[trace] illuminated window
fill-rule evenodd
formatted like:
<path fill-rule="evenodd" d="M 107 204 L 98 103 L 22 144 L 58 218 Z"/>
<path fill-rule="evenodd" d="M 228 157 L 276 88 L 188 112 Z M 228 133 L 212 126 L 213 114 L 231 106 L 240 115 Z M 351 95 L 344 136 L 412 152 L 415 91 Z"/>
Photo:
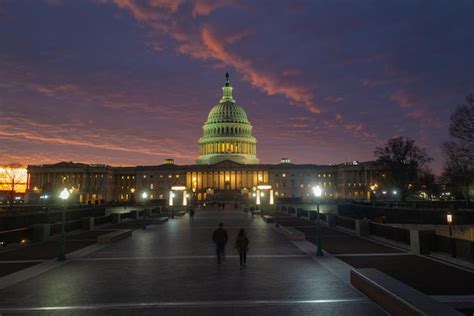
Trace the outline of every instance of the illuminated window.
<path fill-rule="evenodd" d="M 177 173 L 176 178 L 179 178 L 179 175 Z"/>
<path fill-rule="evenodd" d="M 172 178 L 172 175 L 168 175 L 168 178 Z"/>
<path fill-rule="evenodd" d="M 130 179 L 129 175 L 128 177 L 127 175 L 127 179 Z"/>
<path fill-rule="evenodd" d="M 319 179 L 321 176 L 321 174 L 318 174 Z"/>
<path fill-rule="evenodd" d="M 143 175 L 143 178 L 146 179 L 146 175 Z"/>
<path fill-rule="evenodd" d="M 283 172 L 282 177 L 286 177 L 286 174 L 284 173 Z"/>
<path fill-rule="evenodd" d="M 151 182 L 150 187 L 151 190 L 154 189 L 154 184 L 152 183 Z"/>
<path fill-rule="evenodd" d="M 300 184 L 300 188 L 304 188 L 304 184 Z"/>

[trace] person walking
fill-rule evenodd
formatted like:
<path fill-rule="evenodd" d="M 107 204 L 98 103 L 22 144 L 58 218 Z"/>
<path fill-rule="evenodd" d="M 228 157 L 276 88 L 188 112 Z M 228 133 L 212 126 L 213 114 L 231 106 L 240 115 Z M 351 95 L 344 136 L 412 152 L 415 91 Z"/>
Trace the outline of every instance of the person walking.
<path fill-rule="evenodd" d="M 243 228 L 240 230 L 235 242 L 234 247 L 238 252 L 239 253 L 240 261 L 240 268 L 241 270 L 246 267 L 246 257 L 249 247 L 249 241 Z"/>
<path fill-rule="evenodd" d="M 193 222 L 193 218 L 195 213 L 194 208 L 191 206 L 189 214 L 190 218 L 190 222 Z"/>
<path fill-rule="evenodd" d="M 214 231 L 213 234 L 212 239 L 216 246 L 217 261 L 218 267 L 219 268 L 221 268 L 222 262 L 224 258 L 225 251 L 225 247 L 228 239 L 228 236 L 226 231 L 223 227 L 223 223 L 219 223 L 219 228 Z"/>

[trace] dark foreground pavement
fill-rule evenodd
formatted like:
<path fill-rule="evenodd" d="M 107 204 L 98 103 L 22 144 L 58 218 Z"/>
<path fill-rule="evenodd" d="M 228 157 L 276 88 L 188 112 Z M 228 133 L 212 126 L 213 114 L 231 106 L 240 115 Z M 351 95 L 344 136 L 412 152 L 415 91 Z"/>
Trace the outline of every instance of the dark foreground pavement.
<path fill-rule="evenodd" d="M 321 234 L 323 249 L 354 268 L 374 268 L 428 295 L 436 297 L 444 297 L 445 301 L 449 302 L 467 315 L 473 315 L 474 308 L 458 308 L 465 305 L 474 306 L 473 300 L 474 290 L 474 272 L 430 258 L 415 255 L 403 249 L 382 244 L 365 238 L 361 238 L 341 230 L 327 227 L 321 227 Z M 298 229 L 304 232 L 308 241 L 316 245 L 316 225 L 302 218 L 282 218 L 281 223 L 294 225 Z"/>
<path fill-rule="evenodd" d="M 240 211 L 197 210 L 193 224 L 185 217 L 176 219 L 162 225 L 134 231 L 132 237 L 107 246 L 85 257 L 70 260 L 60 266 L 8 287 L 0 291 L 0 311 L 2 315 L 12 313 L 30 314 L 34 312 L 48 314 L 101 315 L 106 313 L 121 314 L 210 315 L 309 315 L 320 314 L 383 315 L 383 311 L 353 288 L 342 281 L 294 246 L 258 217 L 251 218 Z M 220 221 L 224 223 L 230 238 L 227 248 L 227 258 L 222 270 L 217 269 L 211 236 Z M 246 270 L 239 270 L 238 258 L 232 247 L 240 227 L 247 229 L 251 244 Z"/>

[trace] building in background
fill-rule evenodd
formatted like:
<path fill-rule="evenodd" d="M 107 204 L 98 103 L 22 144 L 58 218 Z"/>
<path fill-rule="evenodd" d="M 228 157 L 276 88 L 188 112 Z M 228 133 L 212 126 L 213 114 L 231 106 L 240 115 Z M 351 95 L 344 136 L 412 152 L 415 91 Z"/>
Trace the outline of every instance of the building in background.
<path fill-rule="evenodd" d="M 199 150 L 199 157 L 196 165 L 175 165 L 173 159 L 166 159 L 164 164 L 155 166 L 115 167 L 104 165 L 91 165 L 69 162 L 62 162 L 54 164 L 28 166 L 28 177 L 27 190 L 31 202 L 50 196 L 54 196 L 67 187 L 79 203 L 94 203 L 139 200 L 144 191 L 149 200 L 169 200 L 173 195 L 171 187 L 182 187 L 195 201 L 223 200 L 228 201 L 237 199 L 250 200 L 257 197 L 267 202 L 280 198 L 297 198 L 308 199 L 312 198 L 312 189 L 316 184 L 323 188 L 323 197 L 327 199 L 366 199 L 381 176 L 381 171 L 374 162 L 354 162 L 335 165 L 294 164 L 287 158 L 283 158 L 279 164 L 259 164 L 256 145 L 257 141 L 252 135 L 252 127 L 243 108 L 237 104 L 233 98 L 228 73 L 226 79 L 221 100 L 211 110 L 203 127 L 203 136 L 198 140 Z"/>

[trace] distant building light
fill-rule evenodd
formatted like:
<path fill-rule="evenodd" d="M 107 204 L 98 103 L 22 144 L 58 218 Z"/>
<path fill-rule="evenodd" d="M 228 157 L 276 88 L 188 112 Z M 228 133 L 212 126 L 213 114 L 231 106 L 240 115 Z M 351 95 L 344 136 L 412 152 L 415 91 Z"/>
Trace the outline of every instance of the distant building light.
<path fill-rule="evenodd" d="M 186 190 L 186 187 L 184 186 L 173 186 L 172 185 L 171 190 L 176 191 L 182 191 Z"/>
<path fill-rule="evenodd" d="M 281 163 L 291 163 L 291 160 L 288 158 L 281 158 Z"/>
<path fill-rule="evenodd" d="M 174 164 L 174 159 L 170 158 L 166 158 L 168 159 L 164 159 L 164 163 L 169 165 L 170 164 Z"/>

